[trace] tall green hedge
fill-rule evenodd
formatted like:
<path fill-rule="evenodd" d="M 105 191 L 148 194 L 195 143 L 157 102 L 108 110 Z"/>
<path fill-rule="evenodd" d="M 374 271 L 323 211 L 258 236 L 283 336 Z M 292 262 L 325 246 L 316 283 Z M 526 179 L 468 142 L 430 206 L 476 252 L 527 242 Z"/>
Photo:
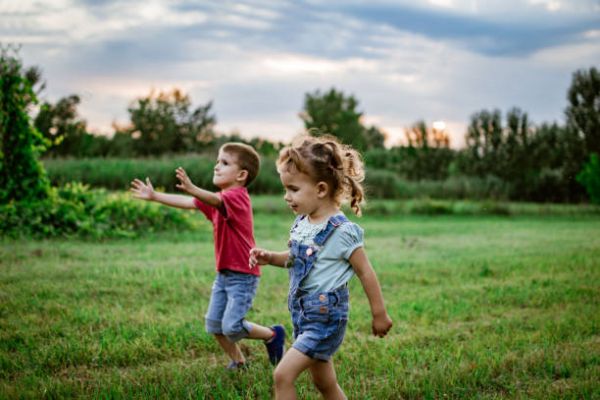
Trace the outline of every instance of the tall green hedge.
<path fill-rule="evenodd" d="M 48 198 L 50 191 L 49 181 L 41 164 L 38 160 L 38 155 L 44 147 L 44 141 L 41 135 L 33 126 L 27 111 L 30 106 L 38 101 L 32 87 L 37 76 L 35 69 L 24 70 L 15 50 L 9 47 L 0 47 L 0 134 L 1 138 L 0 147 L 0 205 L 14 201 L 38 201 Z"/>

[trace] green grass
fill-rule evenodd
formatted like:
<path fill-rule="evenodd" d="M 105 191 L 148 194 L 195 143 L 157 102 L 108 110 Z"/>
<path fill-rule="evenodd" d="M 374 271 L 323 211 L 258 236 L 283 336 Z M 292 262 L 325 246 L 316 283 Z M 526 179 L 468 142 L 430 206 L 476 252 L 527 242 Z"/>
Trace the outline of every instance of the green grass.
<path fill-rule="evenodd" d="M 600 217 L 596 215 L 548 216 L 389 216 L 361 218 L 366 234 L 366 250 L 378 274 L 394 327 L 385 340 L 371 337 L 369 305 L 356 277 L 351 282 L 351 314 L 346 340 L 334 358 L 340 384 L 352 399 L 420 398 L 600 398 Z M 21 241 L 0 241 L 0 398 L 205 398 L 226 399 L 271 397 L 272 371 L 261 343 L 244 340 L 243 347 L 253 367 L 244 373 L 227 373 L 222 367 L 228 362 L 213 339 L 203 331 L 203 320 L 214 274 L 212 235 L 207 222 L 194 232 L 154 234 L 141 239 Z M 290 322 L 286 306 L 287 272 L 266 266 L 249 320 L 264 324 L 284 323 L 289 332 Z M 283 249 L 292 216 L 283 213 L 265 214 L 255 215 L 257 243 L 268 248 Z M 320 398 L 307 377 L 302 376 L 297 386 L 302 398 Z"/>

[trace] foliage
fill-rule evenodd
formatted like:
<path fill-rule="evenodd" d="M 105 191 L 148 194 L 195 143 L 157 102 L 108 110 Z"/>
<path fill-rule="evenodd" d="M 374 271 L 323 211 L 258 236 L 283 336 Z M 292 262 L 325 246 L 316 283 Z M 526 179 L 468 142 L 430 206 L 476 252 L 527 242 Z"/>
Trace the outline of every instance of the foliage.
<path fill-rule="evenodd" d="M 0 205 L 15 201 L 43 200 L 48 197 L 50 189 L 49 183 L 42 165 L 37 158 L 44 147 L 45 143 L 40 134 L 32 125 L 28 113 L 30 106 L 37 102 L 36 94 L 33 89 L 33 85 L 38 81 L 40 74 L 34 67 L 24 71 L 15 49 L 0 47 L 0 194 Z"/>
<path fill-rule="evenodd" d="M 593 153 L 590 157 L 589 161 L 584 166 L 583 170 L 578 174 L 577 179 L 586 189 L 590 198 L 592 202 L 596 204 L 600 204 L 600 160 L 597 154 Z"/>
<path fill-rule="evenodd" d="M 364 153 L 364 158 L 367 166 L 378 169 L 385 169 L 394 173 L 405 179 L 416 181 L 421 180 L 443 180 L 448 178 L 450 174 L 450 167 L 456 156 L 456 151 L 446 147 L 430 147 L 399 146 L 389 149 L 375 149 L 369 150 Z"/>
<path fill-rule="evenodd" d="M 53 184 L 60 186 L 72 181 L 78 181 L 94 187 L 116 190 L 124 190 L 129 189 L 132 179 L 149 177 L 156 187 L 161 187 L 170 192 L 177 191 L 175 186 L 178 182 L 175 176 L 175 169 L 181 166 L 186 170 L 194 184 L 209 190 L 219 190 L 212 183 L 213 171 L 216 154 L 211 153 L 207 154 L 192 154 L 173 157 L 153 158 L 137 158 L 133 159 L 115 158 L 63 159 L 46 159 L 44 162 Z M 273 158 L 262 157 L 261 164 L 261 170 L 257 178 L 250 186 L 250 191 L 254 193 L 280 193 L 282 189 Z"/>
<path fill-rule="evenodd" d="M 184 230 L 193 228 L 195 224 L 184 212 L 167 207 L 132 199 L 126 194 L 109 194 L 103 190 L 90 190 L 88 186 L 76 182 L 53 190 L 48 198 L 40 200 L 13 202 L 0 206 L 0 236 L 16 237 L 29 236 L 37 238 L 46 238 L 58 236 L 71 236 L 101 238 L 106 237 L 131 237 L 150 232 L 173 229 Z"/>
<path fill-rule="evenodd" d="M 216 122 L 215 116 L 211 114 L 212 102 L 191 110 L 191 98 L 178 89 L 169 92 L 150 93 L 147 97 L 138 99 L 128 109 L 130 117 L 130 126 L 118 130 L 130 134 L 133 139 L 133 149 L 136 154 L 144 156 L 151 155 L 158 155 L 166 153 L 178 153 L 201 150 L 214 139 L 213 129 Z"/>
<path fill-rule="evenodd" d="M 85 156 L 85 150 L 93 141 L 93 136 L 87 133 L 86 124 L 84 120 L 80 119 L 77 113 L 77 106 L 80 102 L 80 97 L 77 95 L 73 95 L 60 99 L 55 105 L 45 101 L 41 106 L 40 110 L 34 120 L 34 124 L 37 129 L 51 144 L 47 150 L 47 154 L 54 155 L 66 156 L 71 154 L 81 156 Z M 83 142 L 87 140 L 89 144 L 85 145 Z"/>
<path fill-rule="evenodd" d="M 339 138 L 342 142 L 362 151 L 372 148 L 383 147 L 384 135 L 375 127 L 366 128 L 361 122 L 362 112 L 357 110 L 358 102 L 353 95 L 347 96 L 334 88 L 323 94 L 319 90 L 305 95 L 304 107 L 300 116 L 304 123 L 306 129 L 317 135 L 324 134 L 330 134 Z"/>
<path fill-rule="evenodd" d="M 579 70 L 574 73 L 571 84 L 568 90 L 567 96 L 569 103 L 565 112 L 567 117 L 567 125 L 576 131 L 578 136 L 582 138 L 585 146 L 587 156 L 592 153 L 600 154 L 600 72 L 596 67 L 592 67 L 588 70 Z"/>

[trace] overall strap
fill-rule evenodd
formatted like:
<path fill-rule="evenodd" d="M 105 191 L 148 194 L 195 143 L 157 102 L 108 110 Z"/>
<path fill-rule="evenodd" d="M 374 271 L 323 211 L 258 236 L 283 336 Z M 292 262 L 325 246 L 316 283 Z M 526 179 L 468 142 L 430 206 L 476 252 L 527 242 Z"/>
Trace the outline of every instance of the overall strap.
<path fill-rule="evenodd" d="M 343 214 L 337 214 L 329 218 L 328 222 L 324 229 L 319 232 L 314 239 L 314 243 L 318 246 L 323 246 L 324 244 L 329 238 L 336 228 L 345 223 L 349 221 Z"/>

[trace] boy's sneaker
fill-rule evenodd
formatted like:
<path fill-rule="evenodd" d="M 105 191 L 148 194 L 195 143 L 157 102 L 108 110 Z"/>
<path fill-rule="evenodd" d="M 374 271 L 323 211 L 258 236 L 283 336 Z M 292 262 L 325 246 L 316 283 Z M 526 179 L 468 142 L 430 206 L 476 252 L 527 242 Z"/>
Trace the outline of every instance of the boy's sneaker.
<path fill-rule="evenodd" d="M 229 364 L 225 367 L 227 370 L 234 371 L 242 370 L 247 368 L 247 366 L 245 362 L 237 362 L 232 360 Z"/>
<path fill-rule="evenodd" d="M 283 326 L 279 325 L 275 325 L 270 328 L 274 331 L 274 336 L 270 340 L 265 342 L 270 362 L 273 366 L 277 365 L 282 358 L 283 357 L 285 340 L 286 335 Z"/>

